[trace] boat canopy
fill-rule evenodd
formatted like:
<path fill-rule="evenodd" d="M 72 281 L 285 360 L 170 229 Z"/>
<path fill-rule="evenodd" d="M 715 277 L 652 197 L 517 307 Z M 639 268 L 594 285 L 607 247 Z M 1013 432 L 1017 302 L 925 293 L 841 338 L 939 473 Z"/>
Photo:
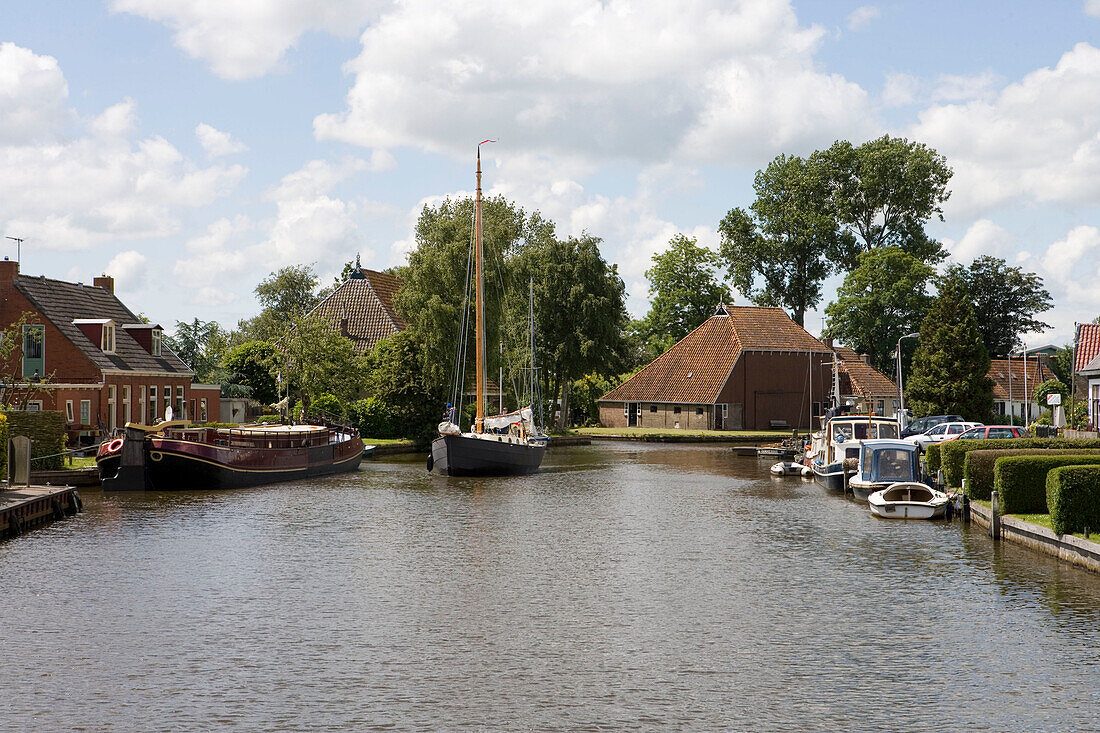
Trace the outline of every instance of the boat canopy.
<path fill-rule="evenodd" d="M 531 435 L 536 434 L 532 408 L 529 406 L 516 411 L 488 417 L 484 418 L 484 426 L 486 430 L 499 431 L 507 431 L 512 424 L 520 423 L 523 427 L 526 434 Z"/>
<path fill-rule="evenodd" d="M 906 481 L 910 482 L 920 480 L 916 445 L 907 442 L 895 440 L 870 440 L 862 443 L 859 464 L 859 474 L 864 482 L 878 483 Z"/>
<path fill-rule="evenodd" d="M 865 416 L 852 418 L 834 419 L 829 421 L 829 428 L 831 435 L 831 440 L 835 442 L 844 442 L 839 439 L 848 440 L 886 439 L 899 437 L 898 423 L 894 419 L 874 418 L 869 419 Z"/>

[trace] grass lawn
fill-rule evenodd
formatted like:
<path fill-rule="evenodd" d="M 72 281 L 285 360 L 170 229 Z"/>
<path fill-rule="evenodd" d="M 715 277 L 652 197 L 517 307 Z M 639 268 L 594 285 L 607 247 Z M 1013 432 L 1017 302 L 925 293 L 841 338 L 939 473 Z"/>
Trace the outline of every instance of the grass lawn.
<path fill-rule="evenodd" d="M 1049 514 L 1006 514 L 1005 517 L 1009 517 L 1041 526 L 1053 532 Z M 1092 541 L 1100 541 L 1100 533 L 1093 532 L 1087 536 L 1082 533 L 1073 533 L 1076 537 Z M 992 506 L 991 501 L 973 500 L 972 498 L 971 503 L 979 504 L 990 510 Z"/>
<path fill-rule="evenodd" d="M 405 439 L 397 439 L 369 438 L 362 438 L 364 445 L 415 445 L 414 441 L 412 441 Z"/>
<path fill-rule="evenodd" d="M 630 427 L 625 428 L 585 427 L 575 429 L 569 434 L 593 436 L 610 435 L 643 436 L 647 435 L 709 437 L 742 437 L 780 440 L 791 436 L 791 430 L 759 431 L 724 431 L 702 430 L 686 430 Z"/>

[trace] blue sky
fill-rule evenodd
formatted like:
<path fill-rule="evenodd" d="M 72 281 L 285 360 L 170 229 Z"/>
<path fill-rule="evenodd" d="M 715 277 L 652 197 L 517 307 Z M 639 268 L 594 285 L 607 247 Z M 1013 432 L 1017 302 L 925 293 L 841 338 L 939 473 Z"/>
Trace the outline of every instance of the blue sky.
<path fill-rule="evenodd" d="M 841 137 L 857 143 L 887 133 L 925 142 L 945 155 L 956 172 L 944 220 L 929 227 L 964 265 L 979 254 L 993 254 L 1042 275 L 1055 300 L 1050 332 L 1026 337 L 1032 344 L 1068 341 L 1074 324 L 1100 315 L 1100 0 L 1053 2 L 868 2 L 756 0 L 670 3 L 575 0 L 516 3 L 349 0 L 109 0 L 101 3 L 40 0 L 0 8 L 0 235 L 24 237 L 22 272 L 85 282 L 103 271 L 115 275 L 123 300 L 166 326 L 197 316 L 230 326 L 258 310 L 251 291 L 266 274 L 288 264 L 313 263 L 326 282 L 357 252 L 376 270 L 404 261 L 418 210 L 426 203 L 472 190 L 472 147 L 485 136 L 501 140 L 487 150 L 486 187 L 554 220 L 563 235 L 587 231 L 602 238 L 604 257 L 620 266 L 636 316 L 647 310 L 644 270 L 673 234 L 683 232 L 715 247 L 717 223 L 729 208 L 751 204 L 753 175 L 778 153 L 806 154 Z M 810 331 L 820 329 L 820 315 L 807 316 Z M 822 310 L 838 283 L 828 282 Z"/>

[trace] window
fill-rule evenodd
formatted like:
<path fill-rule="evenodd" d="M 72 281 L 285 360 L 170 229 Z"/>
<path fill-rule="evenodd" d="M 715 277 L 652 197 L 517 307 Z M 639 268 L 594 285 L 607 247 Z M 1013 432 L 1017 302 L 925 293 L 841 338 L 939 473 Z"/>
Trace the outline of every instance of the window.
<path fill-rule="evenodd" d="M 162 351 L 161 345 L 162 333 L 161 329 L 153 329 L 151 332 L 151 353 L 155 356 L 160 356 Z"/>
<path fill-rule="evenodd" d="M 624 403 L 624 417 L 629 417 L 629 403 Z"/>
<path fill-rule="evenodd" d="M 1013 430 L 1008 428 L 993 428 L 988 431 L 988 439 L 1000 439 L 1016 437 Z"/>
<path fill-rule="evenodd" d="M 117 397 L 117 385 L 108 385 L 108 428 L 112 431 L 116 429 L 117 425 L 117 415 L 116 411 Z"/>
<path fill-rule="evenodd" d="M 44 373 L 44 335 L 45 327 L 41 325 L 23 325 L 23 347 L 22 374 L 24 378 L 40 378 Z"/>
<path fill-rule="evenodd" d="M 31 412 L 42 411 L 43 409 L 43 402 L 40 400 L 32 400 L 27 402 L 27 411 Z"/>
<path fill-rule="evenodd" d="M 143 384 L 139 389 L 138 413 L 138 419 L 140 423 L 145 420 L 146 410 L 146 388 Z"/>
<path fill-rule="evenodd" d="M 946 430 L 946 425 L 941 425 L 933 428 L 929 430 L 926 434 L 931 436 L 935 436 L 944 435 Z"/>
<path fill-rule="evenodd" d="M 722 403 L 721 405 L 722 411 L 722 415 L 723 419 L 727 418 L 728 416 L 728 403 Z"/>
<path fill-rule="evenodd" d="M 154 384 L 149 387 L 149 406 L 148 421 L 150 425 L 155 422 L 157 418 L 157 411 L 158 403 L 157 388 Z"/>
<path fill-rule="evenodd" d="M 655 404 L 651 404 L 649 408 L 649 412 L 652 413 L 656 413 L 657 411 L 657 405 Z"/>
<path fill-rule="evenodd" d="M 674 406 L 673 410 L 674 414 L 681 414 L 682 410 L 681 406 L 677 405 L 678 406 Z"/>
<path fill-rule="evenodd" d="M 950 435 L 956 435 L 960 434 L 965 430 L 965 426 L 956 424 L 948 425 L 947 433 Z"/>
<path fill-rule="evenodd" d="M 74 421 L 74 406 L 72 400 L 67 400 L 65 404 L 66 406 L 66 419 L 69 424 L 72 424 Z"/>
<path fill-rule="evenodd" d="M 80 420 L 82 425 L 91 425 L 91 400 L 81 400 L 80 405 Z"/>
<path fill-rule="evenodd" d="M 131 409 L 131 385 L 123 385 L 123 420 L 124 424 L 129 422 L 132 420 Z"/>
<path fill-rule="evenodd" d="M 183 386 L 176 386 L 176 403 L 175 410 L 177 419 L 186 419 L 187 417 L 184 407 L 184 390 Z"/>
<path fill-rule="evenodd" d="M 200 401 L 200 409 L 199 418 L 201 422 L 207 422 L 207 399 L 203 397 Z"/>
<path fill-rule="evenodd" d="M 705 413 L 703 407 L 697 407 L 696 410 L 696 414 L 697 416 L 701 416 Z"/>
<path fill-rule="evenodd" d="M 103 325 L 101 335 L 101 348 L 105 353 L 112 354 L 115 352 L 115 326 L 109 323 Z"/>
<path fill-rule="evenodd" d="M 166 417 L 168 408 L 171 407 L 172 399 L 172 389 L 171 385 L 165 385 L 163 393 L 163 408 L 161 415 Z"/>

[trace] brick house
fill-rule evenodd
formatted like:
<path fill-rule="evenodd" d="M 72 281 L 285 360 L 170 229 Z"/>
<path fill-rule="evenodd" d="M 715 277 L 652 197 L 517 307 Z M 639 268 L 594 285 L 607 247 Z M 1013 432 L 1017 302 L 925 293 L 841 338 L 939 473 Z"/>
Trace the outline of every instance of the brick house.
<path fill-rule="evenodd" d="M 114 295 L 114 279 L 106 275 L 94 278 L 92 285 L 19 275 L 19 263 L 6 258 L 0 262 L 0 320 L 7 329 L 26 313 L 28 318 L 19 337 L 21 342 L 3 369 L 13 383 L 5 386 L 17 397 L 22 391 L 26 409 L 55 410 L 65 414 L 70 443 L 91 442 L 98 436 L 130 422 L 152 423 L 171 405 L 174 417 L 205 421 L 219 420 L 219 386 L 192 384 L 193 372 L 162 343 L 163 329 L 158 324 L 144 323 Z"/>
<path fill-rule="evenodd" d="M 996 415 L 1010 415 L 1022 418 L 1029 422 L 1037 417 L 1043 411 L 1047 409 L 1046 405 L 1040 405 L 1034 398 L 1035 389 L 1041 383 L 1055 378 L 1044 357 L 1039 354 L 1029 355 L 1026 360 L 1022 357 L 991 359 L 991 365 L 988 375 L 994 382 L 993 393 L 994 406 L 993 410 Z"/>
<path fill-rule="evenodd" d="M 849 397 L 876 411 L 893 405 L 894 384 L 850 349 L 831 349 L 789 318 L 781 308 L 745 306 L 721 306 L 718 312 L 666 352 L 599 400 L 600 424 L 606 427 L 652 427 L 664 429 L 753 430 L 776 428 L 809 429 L 829 406 L 833 388 L 832 367 L 834 352 L 838 358 L 842 398 Z"/>
<path fill-rule="evenodd" d="M 402 285 L 401 279 L 391 274 L 360 268 L 357 257 L 356 266 L 349 278 L 312 310 L 309 315 L 317 317 L 329 324 L 352 342 L 360 353 L 369 353 L 379 340 L 403 330 L 407 325 L 397 312 L 394 303 L 394 296 Z"/>

